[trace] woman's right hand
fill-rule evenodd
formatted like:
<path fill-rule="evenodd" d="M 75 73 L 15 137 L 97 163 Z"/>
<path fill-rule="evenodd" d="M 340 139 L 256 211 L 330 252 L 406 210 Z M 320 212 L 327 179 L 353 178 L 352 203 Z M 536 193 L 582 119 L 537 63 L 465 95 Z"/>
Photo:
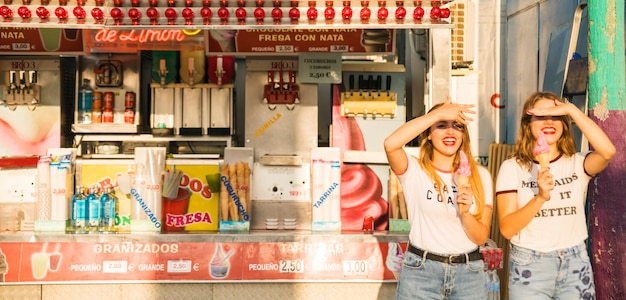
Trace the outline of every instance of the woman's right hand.
<path fill-rule="evenodd" d="M 550 172 L 550 168 L 540 168 L 538 172 L 537 184 L 539 191 L 537 195 L 543 200 L 546 201 L 550 200 L 550 191 L 554 189 L 554 183 L 553 176 Z"/>
<path fill-rule="evenodd" d="M 469 108 L 475 107 L 473 104 L 464 104 L 452 103 L 449 97 L 444 104 L 440 107 L 431 112 L 437 115 L 438 119 L 442 121 L 453 120 L 466 125 L 468 122 L 474 120 L 467 115 L 477 113 Z"/>

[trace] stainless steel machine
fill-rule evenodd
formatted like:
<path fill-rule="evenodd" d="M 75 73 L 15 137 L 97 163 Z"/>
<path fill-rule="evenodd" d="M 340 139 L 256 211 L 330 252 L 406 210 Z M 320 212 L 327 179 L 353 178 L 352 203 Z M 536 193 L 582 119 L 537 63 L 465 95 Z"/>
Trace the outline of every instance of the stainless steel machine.
<path fill-rule="evenodd" d="M 254 148 L 254 173 L 252 177 L 251 197 L 253 214 L 251 225 L 251 229 L 311 229 L 311 203 L 310 170 L 311 150 L 318 145 L 318 90 L 316 84 L 301 84 L 298 79 L 298 58 L 277 58 L 246 60 L 245 117 L 245 146 Z"/>

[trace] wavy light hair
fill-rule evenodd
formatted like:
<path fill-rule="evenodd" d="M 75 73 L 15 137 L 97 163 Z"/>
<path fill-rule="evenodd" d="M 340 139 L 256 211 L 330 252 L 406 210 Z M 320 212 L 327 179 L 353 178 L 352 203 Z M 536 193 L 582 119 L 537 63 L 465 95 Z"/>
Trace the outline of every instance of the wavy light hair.
<path fill-rule="evenodd" d="M 515 157 L 519 165 L 529 171 L 535 160 L 535 155 L 532 153 L 536 143 L 536 139 L 531 132 L 532 115 L 525 113 L 529 110 L 532 109 L 537 102 L 544 99 L 551 100 L 557 100 L 562 101 L 555 93 L 549 92 L 535 92 L 528 97 L 525 101 L 522 111 L 519 133 L 514 150 L 510 157 Z M 564 156 L 570 156 L 576 154 L 576 148 L 572 130 L 571 117 L 567 116 L 557 116 L 558 120 L 563 124 L 563 132 L 557 142 L 557 148 Z"/>
<path fill-rule="evenodd" d="M 459 151 L 464 151 L 468 159 L 471 172 L 471 176 L 469 180 L 473 193 L 476 205 L 476 213 L 472 215 L 478 220 L 481 218 L 485 205 L 485 196 L 484 189 L 476 162 L 472 158 L 473 156 L 471 150 L 469 132 L 464 124 L 463 129 L 462 142 L 461 146 L 457 151 L 453 164 L 454 170 L 458 168 L 460 161 Z M 444 185 L 443 181 L 436 171 L 432 162 L 433 158 L 434 148 L 432 141 L 427 138 L 431 132 L 431 128 L 429 128 L 420 134 L 421 143 L 420 144 L 420 156 L 418 161 L 423 169 L 435 184 L 440 196 L 444 199 Z M 431 108 L 429 111 L 430 112 L 441 107 L 444 103 L 439 103 Z"/>

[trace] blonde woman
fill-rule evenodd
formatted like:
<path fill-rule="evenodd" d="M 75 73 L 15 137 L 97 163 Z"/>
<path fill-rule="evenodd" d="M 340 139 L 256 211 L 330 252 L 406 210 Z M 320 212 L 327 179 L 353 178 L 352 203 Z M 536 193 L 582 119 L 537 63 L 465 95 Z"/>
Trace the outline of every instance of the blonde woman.
<path fill-rule="evenodd" d="M 529 96 L 523 107 L 519 135 L 513 155 L 501 165 L 496 183 L 496 192 L 500 230 L 503 236 L 511 241 L 508 290 L 510 299 L 595 299 L 595 290 L 591 266 L 585 244 L 588 235 L 585 214 L 585 203 L 588 184 L 592 177 L 604 170 L 615 153 L 615 147 L 601 128 L 574 105 L 570 103 L 563 103 L 558 96 L 550 92 L 536 92 Z M 572 120 L 576 123 L 595 150 L 577 154 L 572 132 Z M 549 167 L 541 168 L 533 152 L 540 133 L 544 136 L 548 147 Z"/>
<path fill-rule="evenodd" d="M 436 105 L 427 114 L 409 121 L 404 124 L 385 139 L 384 145 L 390 168 L 398 177 L 404 191 L 408 212 L 408 217 L 411 228 L 409 236 L 410 243 L 404 257 L 396 294 L 397 299 L 471 299 L 482 300 L 487 299 L 483 262 L 478 246 L 485 243 L 489 235 L 492 211 L 492 181 L 488 170 L 469 159 L 471 174 L 470 182 L 463 186 L 456 186 L 455 173 L 460 161 L 459 152 L 464 151 L 468 157 L 472 158 L 467 122 L 471 120 L 468 115 L 475 113 L 471 105 L 455 104 L 449 100 L 444 103 Z M 403 147 L 418 136 L 421 140 L 419 157 L 409 155 Z"/>

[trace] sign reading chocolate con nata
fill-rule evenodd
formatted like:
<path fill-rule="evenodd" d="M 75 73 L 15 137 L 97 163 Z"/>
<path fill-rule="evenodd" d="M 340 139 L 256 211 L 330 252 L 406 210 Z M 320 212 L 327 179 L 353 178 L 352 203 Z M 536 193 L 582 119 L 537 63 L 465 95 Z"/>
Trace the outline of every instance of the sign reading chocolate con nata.
<path fill-rule="evenodd" d="M 46 28 L 4 28 L 0 27 L 0 53 L 17 55 L 34 54 L 45 54 L 49 53 L 62 54 L 84 53 L 84 42 L 82 30 L 78 29 Z"/>
<path fill-rule="evenodd" d="M 208 36 L 208 45 L 209 55 L 217 54 L 234 53 L 252 55 L 268 55 L 273 54 L 286 55 L 306 52 L 319 53 L 372 53 L 377 54 L 390 53 L 394 51 L 393 45 L 394 31 L 387 29 L 251 29 L 247 30 L 210 30 Z"/>

